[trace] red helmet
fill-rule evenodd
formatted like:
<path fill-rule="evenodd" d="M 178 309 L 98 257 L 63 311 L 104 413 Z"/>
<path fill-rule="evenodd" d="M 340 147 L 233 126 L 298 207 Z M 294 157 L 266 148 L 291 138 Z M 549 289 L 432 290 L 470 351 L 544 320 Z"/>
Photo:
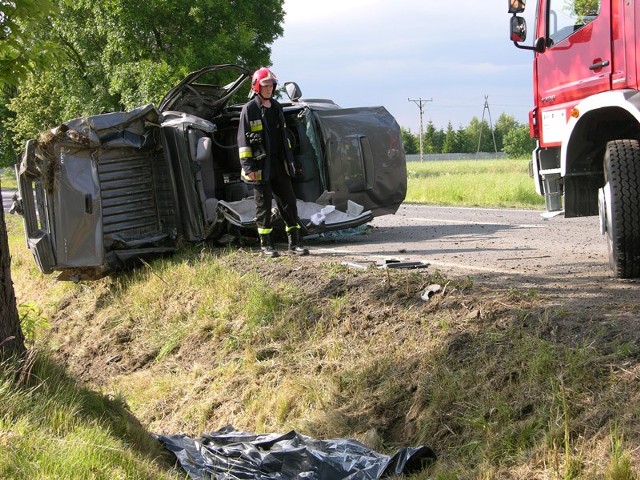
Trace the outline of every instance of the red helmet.
<path fill-rule="evenodd" d="M 251 89 L 259 94 L 260 85 L 265 85 L 270 82 L 274 84 L 274 89 L 277 84 L 277 79 L 275 75 L 266 67 L 262 67 L 255 71 L 252 78 Z"/>

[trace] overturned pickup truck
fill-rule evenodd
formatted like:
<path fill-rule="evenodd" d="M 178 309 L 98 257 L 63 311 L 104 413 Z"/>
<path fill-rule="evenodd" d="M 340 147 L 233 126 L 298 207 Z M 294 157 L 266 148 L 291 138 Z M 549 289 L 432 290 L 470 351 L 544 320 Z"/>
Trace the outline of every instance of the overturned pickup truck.
<path fill-rule="evenodd" d="M 150 104 L 129 112 L 104 114 L 67 121 L 36 140 L 28 141 L 20 164 L 16 166 L 19 188 L 17 211 L 23 214 L 28 247 L 42 272 L 60 271 L 60 280 L 95 279 L 125 266 L 132 260 L 175 251 L 180 238 L 190 242 L 213 241 L 251 235 L 255 232 L 253 188 L 241 181 L 236 139 L 242 100 L 239 89 L 248 82 L 251 71 L 235 65 L 209 66 L 189 75 L 166 95 L 158 108 Z M 301 99 L 300 88 L 294 83 L 284 84 L 290 101 L 283 103 L 290 142 L 304 173 L 293 181 L 304 235 L 355 227 L 368 222 L 375 216 L 395 213 L 406 194 L 406 166 L 400 127 L 384 107 L 341 108 L 329 100 Z"/>

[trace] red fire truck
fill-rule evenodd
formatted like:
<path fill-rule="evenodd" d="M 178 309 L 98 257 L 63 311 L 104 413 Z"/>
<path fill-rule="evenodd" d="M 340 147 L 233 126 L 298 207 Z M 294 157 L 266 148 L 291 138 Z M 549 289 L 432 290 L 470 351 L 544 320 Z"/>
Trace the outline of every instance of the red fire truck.
<path fill-rule="evenodd" d="M 623 278 L 640 277 L 640 83 L 638 78 L 640 63 L 640 2 L 629 0 L 538 0 L 531 45 L 523 44 L 527 37 L 527 22 L 520 14 L 525 11 L 525 0 L 509 0 L 511 39 L 518 48 L 534 51 L 533 74 L 534 106 L 529 115 L 531 134 L 537 141 L 537 147 L 533 153 L 530 171 L 539 194 L 544 195 L 547 212 L 568 217 L 599 215 L 601 232 L 606 236 L 609 250 L 609 261 L 616 277 Z"/>

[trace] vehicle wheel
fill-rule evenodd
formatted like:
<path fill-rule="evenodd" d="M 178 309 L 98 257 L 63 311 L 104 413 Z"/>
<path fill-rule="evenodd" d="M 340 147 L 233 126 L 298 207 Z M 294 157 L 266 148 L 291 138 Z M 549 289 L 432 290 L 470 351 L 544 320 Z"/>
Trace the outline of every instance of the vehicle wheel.
<path fill-rule="evenodd" d="M 599 210 L 601 231 L 607 236 L 609 262 L 617 278 L 631 278 L 640 277 L 640 143 L 636 140 L 616 140 L 608 143 L 606 149 L 604 159 L 605 185 L 599 192 Z"/>

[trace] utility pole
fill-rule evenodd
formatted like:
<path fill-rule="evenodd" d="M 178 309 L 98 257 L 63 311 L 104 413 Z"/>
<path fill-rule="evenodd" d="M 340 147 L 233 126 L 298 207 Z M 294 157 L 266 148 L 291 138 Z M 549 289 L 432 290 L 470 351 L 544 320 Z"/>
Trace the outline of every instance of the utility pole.
<path fill-rule="evenodd" d="M 424 103 L 433 101 L 433 99 L 423 100 L 421 97 L 417 99 L 412 99 L 408 98 L 408 101 L 415 103 L 419 107 L 420 123 L 419 147 L 420 151 L 420 161 L 423 161 L 423 113 L 424 109 L 423 107 Z"/>
<path fill-rule="evenodd" d="M 483 126 L 485 111 L 489 112 L 488 113 L 489 123 L 493 139 L 494 149 L 497 157 L 497 145 L 495 137 L 495 134 L 492 123 L 490 110 L 488 100 L 488 95 L 485 95 L 485 99 L 482 117 L 479 127 L 480 131 L 479 132 L 479 137 L 476 155 L 476 159 L 477 159 L 480 148 L 481 143 Z"/>

